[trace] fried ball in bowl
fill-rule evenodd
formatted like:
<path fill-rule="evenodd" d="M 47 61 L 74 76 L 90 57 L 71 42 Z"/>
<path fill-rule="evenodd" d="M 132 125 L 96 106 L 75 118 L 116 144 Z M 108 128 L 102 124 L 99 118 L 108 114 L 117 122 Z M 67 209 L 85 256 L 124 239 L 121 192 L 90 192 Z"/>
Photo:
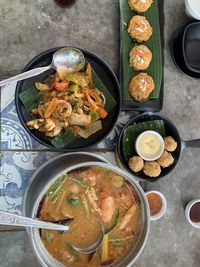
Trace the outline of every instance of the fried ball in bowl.
<path fill-rule="evenodd" d="M 148 47 L 144 45 L 136 45 L 136 46 L 132 48 L 129 54 L 130 58 L 130 66 L 134 68 L 136 70 L 146 70 L 149 66 L 151 62 L 152 58 L 152 53 Z"/>
<path fill-rule="evenodd" d="M 143 13 L 147 11 L 150 7 L 153 2 L 152 0 L 128 0 L 128 3 L 132 10 L 136 11 L 138 13 Z"/>
<path fill-rule="evenodd" d="M 164 138 L 165 150 L 169 151 L 167 152 L 172 152 L 176 150 L 177 146 L 177 142 L 172 138 L 174 137 L 168 136 Z"/>
<path fill-rule="evenodd" d="M 144 174 L 150 177 L 154 177 L 154 178 L 159 176 L 161 172 L 161 168 L 159 164 L 155 161 L 147 161 L 144 163 L 144 167 L 143 170 Z"/>
<path fill-rule="evenodd" d="M 140 73 L 132 78 L 129 84 L 129 85 L 128 89 L 131 96 L 137 101 L 141 101 L 146 100 L 154 89 L 155 87 L 154 82 L 151 76 L 150 76 L 145 73 Z"/>
<path fill-rule="evenodd" d="M 157 161 L 157 162 L 161 167 L 166 168 L 170 166 L 174 163 L 174 159 L 172 155 L 170 155 L 172 154 L 166 151 L 164 151 L 162 155 Z"/>
<path fill-rule="evenodd" d="M 133 16 L 129 23 L 128 29 L 127 30 L 130 35 L 134 40 L 135 38 L 137 42 L 141 42 L 149 40 L 153 32 L 153 30 L 150 24 L 147 19 L 143 16 L 135 15 L 137 16 Z"/>
<path fill-rule="evenodd" d="M 128 164 L 130 168 L 133 172 L 138 172 L 142 170 L 144 165 L 144 162 L 142 158 L 138 156 L 133 156 L 133 157 L 129 159 Z"/>

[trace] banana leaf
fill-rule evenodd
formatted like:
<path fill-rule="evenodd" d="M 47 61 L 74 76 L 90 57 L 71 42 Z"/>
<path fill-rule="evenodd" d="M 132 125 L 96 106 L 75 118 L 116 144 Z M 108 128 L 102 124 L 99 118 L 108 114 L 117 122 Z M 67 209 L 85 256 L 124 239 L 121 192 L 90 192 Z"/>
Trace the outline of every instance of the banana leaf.
<path fill-rule="evenodd" d="M 104 96 L 105 96 L 106 100 L 105 108 L 107 112 L 110 112 L 114 107 L 117 103 L 116 101 L 110 93 L 109 91 L 99 77 L 94 70 L 93 68 L 92 71 L 93 81 L 95 86 L 99 91 L 103 92 Z"/>
<path fill-rule="evenodd" d="M 137 153 L 135 149 L 135 142 L 138 136 L 143 132 L 148 130 L 152 130 L 157 132 L 163 137 L 167 136 L 166 135 L 165 130 L 165 126 L 163 120 L 154 120 L 152 121 L 148 121 L 134 124 L 126 128 L 123 135 L 122 144 L 122 151 L 124 160 L 127 162 L 132 156 L 137 155 Z"/>
<path fill-rule="evenodd" d="M 41 93 L 34 87 L 32 87 L 20 93 L 19 97 L 26 110 L 30 113 L 31 116 L 35 118 L 31 113 L 31 110 L 39 105 L 41 98 Z M 105 108 L 107 112 L 111 111 L 115 106 L 117 102 L 116 101 L 110 93 L 109 91 L 93 69 L 92 70 L 93 80 L 95 87 L 96 88 L 100 91 L 102 91 L 106 99 L 106 103 Z M 57 136 L 52 138 L 46 137 L 46 139 L 50 141 L 54 147 L 58 148 L 62 148 L 67 146 L 79 138 L 81 138 L 77 135 L 74 135 L 72 131 L 69 128 L 68 130 L 63 133 L 62 133 Z"/>
<path fill-rule="evenodd" d="M 161 85 L 162 85 L 163 73 L 162 50 L 161 38 L 159 21 L 159 17 L 158 0 L 154 0 L 153 4 L 146 13 L 142 14 L 142 16 L 145 16 L 150 23 L 153 29 L 153 33 L 151 37 L 147 42 L 143 43 L 145 45 L 152 51 L 153 56 L 152 61 L 148 69 L 142 72 L 147 72 L 154 79 L 155 85 L 155 89 L 151 94 L 148 99 L 158 99 L 160 95 Z M 140 73 L 134 70 L 129 64 L 129 53 L 131 49 L 136 45 L 136 41 L 131 38 L 127 31 L 127 28 L 130 20 L 134 15 L 138 15 L 136 12 L 132 11 L 128 4 L 128 0 L 119 0 L 120 6 L 120 15 L 121 49 L 122 64 L 121 69 L 121 79 L 123 88 L 123 92 L 124 100 L 127 101 L 133 100 L 129 93 L 128 89 L 128 85 L 131 78 Z"/>
<path fill-rule="evenodd" d="M 25 108 L 28 112 L 31 112 L 31 110 L 37 107 L 41 99 L 41 93 L 34 87 L 32 87 L 26 90 L 21 93 L 20 93 L 19 97 Z"/>

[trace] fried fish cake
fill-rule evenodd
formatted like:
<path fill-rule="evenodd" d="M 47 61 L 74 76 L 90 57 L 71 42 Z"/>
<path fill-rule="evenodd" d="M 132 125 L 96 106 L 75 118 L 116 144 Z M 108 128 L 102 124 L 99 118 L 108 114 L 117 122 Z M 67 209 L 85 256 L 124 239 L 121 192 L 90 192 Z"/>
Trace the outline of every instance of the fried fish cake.
<path fill-rule="evenodd" d="M 153 32 L 153 30 L 150 24 L 147 19 L 143 16 L 135 15 L 137 16 L 133 16 L 129 23 L 128 28 L 127 30 L 131 37 L 136 40 L 136 41 L 141 42 L 149 40 Z"/>
<path fill-rule="evenodd" d="M 161 167 L 166 168 L 170 166 L 174 163 L 174 159 L 172 155 L 170 155 L 172 154 L 166 151 L 164 151 L 162 155 L 157 161 L 157 162 Z"/>
<path fill-rule="evenodd" d="M 137 70 L 146 70 L 149 66 L 151 62 L 152 58 L 152 53 L 150 49 L 147 46 L 143 45 L 136 45 L 136 46 L 132 48 L 129 54 L 130 58 L 130 66 Z"/>
<path fill-rule="evenodd" d="M 128 162 L 128 164 L 130 168 L 133 172 L 138 172 L 142 170 L 144 165 L 144 162 L 142 158 L 138 156 L 134 156 L 130 158 Z"/>
<path fill-rule="evenodd" d="M 143 13 L 147 11 L 151 6 L 153 2 L 152 0 L 128 0 L 128 3 L 132 10 L 136 11 L 138 13 Z"/>
<path fill-rule="evenodd" d="M 168 136 L 164 138 L 165 150 L 169 151 L 167 152 L 171 152 L 175 151 L 177 147 L 177 142 L 170 136 Z"/>
<path fill-rule="evenodd" d="M 137 101 L 141 101 L 146 100 L 154 89 L 155 87 L 154 82 L 151 76 L 150 76 L 145 73 L 140 73 L 132 78 L 129 84 L 129 85 L 128 89 L 131 96 Z"/>
<path fill-rule="evenodd" d="M 144 163 L 144 167 L 143 170 L 144 174 L 150 177 L 157 177 L 159 176 L 161 172 L 161 168 L 159 164 L 155 161 L 147 161 Z"/>

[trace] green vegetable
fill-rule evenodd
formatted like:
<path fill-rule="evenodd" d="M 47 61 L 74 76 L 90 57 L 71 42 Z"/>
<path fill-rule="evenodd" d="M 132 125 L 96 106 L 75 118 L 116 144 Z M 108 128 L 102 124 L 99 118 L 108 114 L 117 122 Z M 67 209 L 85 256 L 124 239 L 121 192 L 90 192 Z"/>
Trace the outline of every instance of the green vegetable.
<path fill-rule="evenodd" d="M 128 236 L 123 238 L 120 238 L 116 239 L 118 238 L 114 239 L 110 239 L 109 242 L 118 242 L 130 240 L 134 238 L 133 234 L 132 236 Z"/>
<path fill-rule="evenodd" d="M 80 72 L 75 72 L 77 73 L 68 74 L 66 78 L 66 80 L 74 83 L 82 87 L 86 87 L 89 83 L 89 79 L 88 78 L 84 73 Z"/>
<path fill-rule="evenodd" d="M 101 120 L 96 120 L 98 121 L 95 121 L 88 125 L 85 129 L 81 129 L 78 133 L 82 138 L 88 139 L 90 136 L 99 131 L 102 129 L 102 124 Z"/>
<path fill-rule="evenodd" d="M 107 234 L 111 232 L 115 227 L 117 224 L 119 216 L 119 210 L 117 209 L 115 209 L 111 222 L 107 224 L 104 224 L 105 232 Z"/>
<path fill-rule="evenodd" d="M 85 182 L 81 179 L 80 178 L 69 175 L 65 175 L 65 179 L 66 178 L 70 180 L 75 182 L 85 188 L 89 188 L 91 186 Z"/>
<path fill-rule="evenodd" d="M 71 83 L 68 88 L 70 92 L 76 92 L 78 90 L 79 86 L 79 85 L 75 83 Z"/>
<path fill-rule="evenodd" d="M 99 115 L 98 112 L 91 111 L 90 113 L 91 119 L 92 122 L 97 121 L 99 119 Z"/>
<path fill-rule="evenodd" d="M 71 198 L 68 198 L 67 202 L 68 202 L 70 206 L 74 207 L 80 204 L 80 200 L 79 199 L 75 199 L 70 197 Z"/>
<path fill-rule="evenodd" d="M 84 194 L 82 194 L 81 197 L 83 205 L 85 210 L 86 218 L 89 219 L 90 217 L 90 213 L 88 203 L 86 198 Z"/>
<path fill-rule="evenodd" d="M 122 145 L 122 149 L 123 155 L 125 161 L 128 162 L 129 158 L 130 158 L 135 155 L 137 155 L 135 148 L 135 142 L 138 136 L 138 135 L 147 130 L 151 130 L 155 131 L 159 133 L 164 137 L 166 135 L 165 132 L 165 128 L 163 120 L 154 120 L 150 121 L 147 121 L 139 123 L 134 124 L 126 128 L 123 135 Z"/>
<path fill-rule="evenodd" d="M 161 42 L 160 27 L 159 14 L 160 10 L 158 8 L 158 0 L 154 0 L 152 5 L 146 13 L 145 11 L 145 16 L 150 23 L 153 29 L 153 34 L 149 40 L 144 44 L 152 51 L 153 55 L 152 61 L 147 71 L 148 74 L 151 75 L 154 80 L 155 84 L 155 89 L 150 95 L 149 99 L 155 99 L 159 98 L 160 92 L 163 76 L 162 48 Z M 120 24 L 121 29 L 120 34 L 121 34 L 122 50 L 122 77 L 123 85 L 122 83 L 123 90 L 123 94 L 125 101 L 133 101 L 133 99 L 130 95 L 128 91 L 128 86 L 130 79 L 139 73 L 133 69 L 129 64 L 129 53 L 132 48 L 136 45 L 136 41 L 131 38 L 127 31 L 127 28 L 130 20 L 133 16 L 138 14 L 132 10 L 128 4 L 127 0 L 119 0 L 120 8 L 120 18 L 121 26 Z"/>
<path fill-rule="evenodd" d="M 50 200 L 55 200 L 55 198 L 62 188 L 64 179 L 64 177 L 60 177 L 60 178 L 56 180 L 54 184 L 51 186 L 47 192 L 47 195 Z"/>
<path fill-rule="evenodd" d="M 49 231 L 46 229 L 43 230 L 44 236 L 48 244 L 50 244 L 52 240 L 51 239 L 49 235 Z"/>

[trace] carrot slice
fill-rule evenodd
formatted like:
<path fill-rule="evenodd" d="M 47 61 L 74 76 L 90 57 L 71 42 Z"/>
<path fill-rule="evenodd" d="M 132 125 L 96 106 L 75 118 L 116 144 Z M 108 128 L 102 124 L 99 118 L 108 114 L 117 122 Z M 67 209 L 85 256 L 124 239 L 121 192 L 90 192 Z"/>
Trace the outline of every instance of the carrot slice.
<path fill-rule="evenodd" d="M 108 113 L 104 108 L 100 107 L 98 107 L 97 111 L 100 117 L 100 118 L 105 119 L 107 117 Z"/>
<path fill-rule="evenodd" d="M 87 99 L 87 100 L 92 107 L 93 107 L 93 108 L 95 112 L 97 110 L 97 106 L 93 99 L 90 97 L 89 93 L 88 88 L 85 88 L 84 91 L 85 95 Z"/>
<path fill-rule="evenodd" d="M 86 68 L 85 73 L 88 77 L 89 79 L 89 87 L 93 88 L 93 81 L 92 72 L 91 65 L 92 64 L 88 63 Z"/>
<path fill-rule="evenodd" d="M 53 98 L 49 104 L 49 105 L 44 114 L 44 118 L 47 119 L 48 119 L 55 110 L 58 104 L 57 98 Z"/>

